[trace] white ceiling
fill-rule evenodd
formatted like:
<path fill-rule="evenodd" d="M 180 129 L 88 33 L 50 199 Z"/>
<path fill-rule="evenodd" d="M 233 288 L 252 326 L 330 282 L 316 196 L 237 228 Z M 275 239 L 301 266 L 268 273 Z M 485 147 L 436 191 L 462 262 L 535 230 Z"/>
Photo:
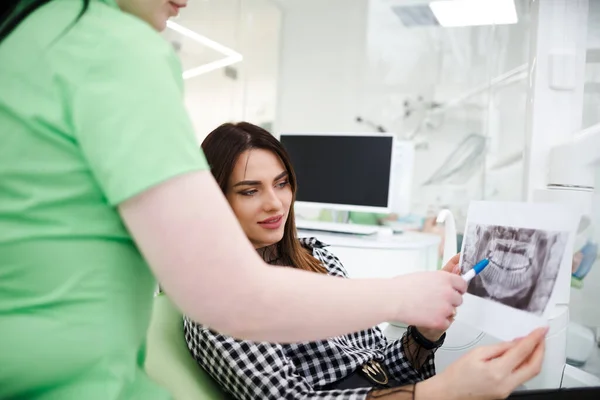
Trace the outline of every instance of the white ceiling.
<path fill-rule="evenodd" d="M 404 26 L 401 20 L 390 9 L 394 6 L 427 5 L 429 0 L 346 0 L 350 4 L 370 3 L 370 26 L 367 33 L 369 44 L 376 51 L 387 52 L 389 57 L 398 59 L 386 64 L 390 80 L 385 85 L 385 89 L 401 93 L 429 93 L 426 84 L 430 83 L 432 94 L 435 86 L 436 100 L 452 97 L 457 90 L 479 84 L 523 63 L 527 56 L 527 32 L 530 26 L 530 0 L 515 0 L 520 23 L 512 26 L 499 26 L 492 30 L 488 27 L 461 28 L 419 27 L 413 28 Z M 277 76 L 277 55 L 273 51 L 279 48 L 278 38 L 282 21 L 281 13 L 292 12 L 301 3 L 306 10 L 306 3 L 314 4 L 314 12 L 318 13 L 324 0 L 193 0 L 175 21 L 180 24 L 241 53 L 245 60 L 237 68 L 243 65 L 244 73 L 254 76 L 258 80 L 274 80 Z M 223 55 L 167 29 L 164 34 L 169 40 L 181 43 L 180 54 L 185 70 L 220 59 Z M 589 35 L 589 46 L 598 50 L 589 56 L 596 56 L 600 64 L 600 0 L 590 0 Z M 490 62 L 490 56 L 493 52 L 495 59 Z M 495 46 L 490 52 L 490 42 Z M 472 66 L 483 66 L 476 70 Z M 600 80 L 600 73 L 594 75 Z M 307 18 L 307 28 L 311 24 Z"/>
<path fill-rule="evenodd" d="M 267 47 L 269 42 L 277 43 L 281 20 L 280 13 L 293 10 L 294 3 L 314 0 L 197 0 L 189 2 L 187 7 L 175 21 L 180 24 L 241 53 L 252 53 L 253 43 L 260 43 Z M 445 43 L 442 48 L 453 53 L 456 59 L 464 63 L 472 56 L 474 51 L 480 54 L 481 46 L 486 46 L 476 37 L 469 39 L 465 36 L 465 31 L 435 27 L 427 27 L 407 28 L 391 10 L 395 6 L 427 5 L 430 0 L 370 0 L 379 5 L 371 9 L 384 10 L 377 18 L 377 31 L 384 36 L 402 38 L 403 49 L 414 50 L 416 46 L 422 46 L 424 36 L 431 40 L 441 40 Z M 164 35 L 170 41 L 177 42 L 184 69 L 217 60 L 222 57 L 219 53 L 167 29 Z M 600 59 L 600 0 L 589 0 L 590 15 L 588 27 L 589 47 L 599 50 L 589 56 Z M 520 23 L 528 23 L 530 0 L 515 0 Z M 319 12 L 319 2 L 315 1 L 315 12 Z M 369 0 L 346 0 L 350 2 L 363 2 Z M 439 31 L 443 31 L 442 38 Z"/>

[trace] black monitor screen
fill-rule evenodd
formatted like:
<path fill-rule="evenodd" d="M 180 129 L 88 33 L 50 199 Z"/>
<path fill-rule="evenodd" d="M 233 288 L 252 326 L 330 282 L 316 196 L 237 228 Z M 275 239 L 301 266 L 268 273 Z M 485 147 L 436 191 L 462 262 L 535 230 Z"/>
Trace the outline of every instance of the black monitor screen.
<path fill-rule="evenodd" d="M 388 208 L 388 199 L 392 158 L 393 138 L 389 136 L 323 135 L 281 135 L 281 141 L 289 154 L 297 176 L 298 186 L 297 201 L 341 205 Z"/>

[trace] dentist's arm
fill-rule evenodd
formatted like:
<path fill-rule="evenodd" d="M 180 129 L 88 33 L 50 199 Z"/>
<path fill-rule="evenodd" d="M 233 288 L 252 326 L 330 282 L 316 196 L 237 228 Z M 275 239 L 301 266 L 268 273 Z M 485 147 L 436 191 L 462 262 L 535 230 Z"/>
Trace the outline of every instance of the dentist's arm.
<path fill-rule="evenodd" d="M 244 339 L 286 342 L 314 340 L 360 330 L 388 320 L 395 320 L 417 325 L 446 329 L 454 307 L 460 304 L 466 285 L 460 277 L 440 272 L 424 272 L 391 279 L 343 279 L 287 268 L 269 266 L 261 260 L 247 239 L 210 172 L 201 171 L 186 174 L 170 179 L 123 202 L 118 206 L 122 218 L 166 293 L 188 316 L 225 334 Z"/>
<path fill-rule="evenodd" d="M 149 265 L 165 290 L 185 314 L 213 328 L 240 338 L 277 341 L 309 340 L 354 331 L 385 320 L 399 320 L 421 326 L 433 325 L 445 330 L 453 306 L 462 299 L 456 288 L 464 292 L 466 287 L 460 278 L 422 273 L 396 280 L 342 280 L 290 269 L 266 267 L 244 235 L 199 150 L 191 121 L 182 101 L 183 93 L 179 64 L 171 49 L 157 37 L 153 41 L 134 29 L 146 45 L 132 47 L 124 40 L 104 41 L 110 45 L 99 47 L 85 74 L 78 76 L 78 84 L 63 88 L 72 108 L 66 113 L 71 119 L 73 146 L 80 148 L 89 172 L 109 205 L 118 207 L 122 218 Z"/>

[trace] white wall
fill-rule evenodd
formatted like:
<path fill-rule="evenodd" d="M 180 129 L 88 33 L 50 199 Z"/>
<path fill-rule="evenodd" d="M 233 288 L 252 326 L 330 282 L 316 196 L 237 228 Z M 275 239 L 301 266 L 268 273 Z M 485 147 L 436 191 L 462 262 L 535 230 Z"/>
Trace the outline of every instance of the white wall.
<path fill-rule="evenodd" d="M 278 110 L 275 127 L 275 132 L 288 131 L 354 131 L 361 128 L 354 121 L 357 114 L 360 99 L 362 62 L 364 58 L 366 0 L 286 0 L 284 21 L 282 32 L 282 48 L 280 58 L 280 72 Z"/>
<path fill-rule="evenodd" d="M 278 5 L 269 0 L 207 0 L 200 2 L 191 2 L 177 22 L 242 54 L 243 61 L 232 66 L 237 71 L 237 79 L 233 79 L 225 75 L 224 69 L 220 69 L 186 80 L 185 85 L 186 92 L 185 101 L 200 142 L 214 128 L 225 122 L 245 120 L 257 124 L 268 123 L 274 121 L 277 102 L 277 87 L 280 33 L 282 14 Z M 182 55 L 184 65 L 190 65 L 191 60 L 207 58 L 206 48 L 189 48 L 188 53 Z M 212 55 L 213 61 L 222 57 Z"/>
<path fill-rule="evenodd" d="M 233 121 L 243 110 L 242 103 L 243 95 L 239 83 L 224 76 L 223 70 L 217 70 L 195 78 L 186 81 L 186 90 L 185 103 L 193 122 L 199 143 L 202 141 L 207 134 L 222 123 Z"/>

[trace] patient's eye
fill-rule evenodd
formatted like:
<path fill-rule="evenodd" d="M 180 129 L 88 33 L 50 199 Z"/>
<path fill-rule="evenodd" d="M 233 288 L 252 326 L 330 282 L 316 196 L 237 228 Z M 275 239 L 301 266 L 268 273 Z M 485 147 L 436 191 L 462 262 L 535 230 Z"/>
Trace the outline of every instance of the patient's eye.
<path fill-rule="evenodd" d="M 239 192 L 239 193 L 244 196 L 251 196 L 257 193 L 259 191 L 256 189 L 249 189 Z"/>
<path fill-rule="evenodd" d="M 288 179 L 283 181 L 276 184 L 276 187 L 281 188 L 282 188 L 286 187 L 289 183 Z"/>

